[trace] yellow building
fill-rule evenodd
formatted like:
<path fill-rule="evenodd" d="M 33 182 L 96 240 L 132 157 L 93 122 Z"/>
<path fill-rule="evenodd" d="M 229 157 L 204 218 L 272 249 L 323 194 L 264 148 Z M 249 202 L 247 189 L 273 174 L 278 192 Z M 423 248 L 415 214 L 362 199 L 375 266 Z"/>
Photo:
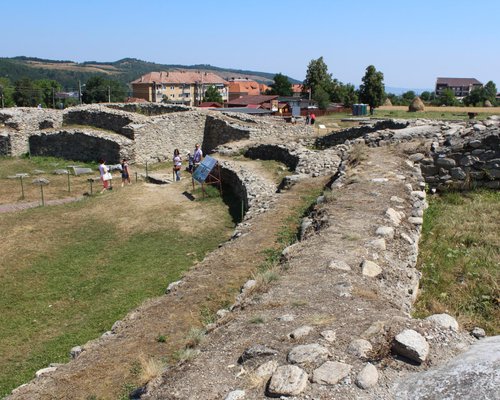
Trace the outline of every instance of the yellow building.
<path fill-rule="evenodd" d="M 206 90 L 211 86 L 215 86 L 221 95 L 224 102 L 228 100 L 229 87 L 229 83 L 218 75 L 209 72 L 195 71 L 168 71 L 166 72 L 152 72 L 142 76 L 131 83 L 134 98 L 141 98 L 151 102 L 161 102 L 186 105 L 191 106 L 199 105 L 203 100 Z"/>

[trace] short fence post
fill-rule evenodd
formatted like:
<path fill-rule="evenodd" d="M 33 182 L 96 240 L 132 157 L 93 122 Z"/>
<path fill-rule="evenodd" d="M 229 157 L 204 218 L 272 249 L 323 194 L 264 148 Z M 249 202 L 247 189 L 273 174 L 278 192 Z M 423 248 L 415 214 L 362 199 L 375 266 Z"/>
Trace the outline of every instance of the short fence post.
<path fill-rule="evenodd" d="M 40 184 L 41 194 L 42 207 L 43 205 L 44 207 L 44 199 L 43 188 L 43 184 Z"/>
<path fill-rule="evenodd" d="M 148 162 L 146 161 L 145 165 L 146 179 L 148 178 Z"/>
<path fill-rule="evenodd" d="M 71 192 L 70 179 L 70 174 L 68 170 L 67 178 L 68 188 L 68 192 Z"/>
<path fill-rule="evenodd" d="M 25 197 L 24 190 L 23 181 L 23 177 L 21 174 L 20 178 L 21 188 L 22 194 L 21 198 L 24 199 Z"/>
<path fill-rule="evenodd" d="M 138 174 L 139 173 L 135 172 L 135 183 L 139 182 L 138 181 Z"/>

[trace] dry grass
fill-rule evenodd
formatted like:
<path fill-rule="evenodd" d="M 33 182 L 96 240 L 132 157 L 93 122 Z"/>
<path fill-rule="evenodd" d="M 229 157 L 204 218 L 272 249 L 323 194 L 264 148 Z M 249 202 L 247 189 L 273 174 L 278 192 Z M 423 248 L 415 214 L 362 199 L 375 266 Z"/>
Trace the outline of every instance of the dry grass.
<path fill-rule="evenodd" d="M 139 358 L 140 371 L 139 378 L 140 384 L 144 384 L 156 378 L 161 375 L 165 368 L 166 364 L 160 360 L 153 358 L 148 358 L 142 354 Z"/>
<path fill-rule="evenodd" d="M 308 318 L 307 323 L 312 325 L 315 326 L 322 326 L 331 324 L 336 320 L 334 316 L 330 314 L 313 314 Z"/>
<path fill-rule="evenodd" d="M 493 114 L 500 114 L 500 107 L 453 107 L 445 106 L 447 107 L 435 106 L 425 106 L 425 111 L 433 112 L 437 112 L 466 113 L 471 112 Z M 377 110 L 386 111 L 407 111 L 409 106 L 382 106 L 377 108 Z M 412 113 L 418 115 L 418 111 L 417 113 Z"/>

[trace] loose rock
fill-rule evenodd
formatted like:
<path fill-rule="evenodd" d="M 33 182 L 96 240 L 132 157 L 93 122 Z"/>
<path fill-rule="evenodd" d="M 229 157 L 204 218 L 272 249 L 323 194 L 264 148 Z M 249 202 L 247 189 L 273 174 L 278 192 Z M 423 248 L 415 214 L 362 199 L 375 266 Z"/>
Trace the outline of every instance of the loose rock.
<path fill-rule="evenodd" d="M 312 380 L 313 382 L 325 385 L 332 385 L 337 384 L 341 380 L 348 376 L 353 366 L 344 363 L 333 361 L 327 361 L 314 371 Z"/>
<path fill-rule="evenodd" d="M 379 375 L 376 367 L 370 363 L 367 363 L 359 373 L 356 378 L 356 385 L 362 389 L 367 389 L 372 387 L 376 385 L 378 381 Z"/>
<path fill-rule="evenodd" d="M 306 389 L 308 380 L 308 375 L 304 370 L 297 366 L 293 365 L 285 365 L 278 368 L 271 378 L 268 388 L 268 394 L 272 396 L 295 396 L 300 394 Z"/>
<path fill-rule="evenodd" d="M 407 329 L 402 332 L 395 337 L 393 345 L 393 349 L 396 353 L 413 361 L 420 363 L 424 362 L 427 358 L 429 351 L 429 345 L 423 336 L 417 332 L 411 329 Z"/>

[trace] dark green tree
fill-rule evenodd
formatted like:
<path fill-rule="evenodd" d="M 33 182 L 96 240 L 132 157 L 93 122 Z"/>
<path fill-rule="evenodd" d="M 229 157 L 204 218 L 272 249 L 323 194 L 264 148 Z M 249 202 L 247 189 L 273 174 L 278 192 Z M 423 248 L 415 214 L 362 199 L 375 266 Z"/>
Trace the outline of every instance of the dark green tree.
<path fill-rule="evenodd" d="M 414 91 L 410 90 L 410 91 L 405 92 L 402 94 L 402 98 L 410 103 L 416 97 L 416 93 Z"/>
<path fill-rule="evenodd" d="M 443 105 L 446 106 L 454 106 L 458 104 L 458 102 L 452 89 L 448 88 L 443 90 L 441 94 L 434 100 L 433 104 L 441 106 Z"/>
<path fill-rule="evenodd" d="M 433 91 L 432 93 L 428 91 L 425 91 L 420 94 L 421 101 L 427 102 L 433 100 Z"/>
<path fill-rule="evenodd" d="M 34 107 L 42 102 L 42 94 L 40 89 L 35 86 L 34 81 L 29 78 L 23 78 L 15 82 L 14 86 L 13 99 L 17 106 L 26 107 Z"/>
<path fill-rule="evenodd" d="M 8 78 L 0 78 L 0 107 L 11 107 L 15 105 L 15 103 L 13 99 L 13 94 L 14 90 Z"/>
<path fill-rule="evenodd" d="M 354 85 L 350 84 L 344 84 L 341 82 L 336 81 L 338 80 L 333 80 L 332 88 L 332 92 L 330 94 L 330 101 L 337 103 L 342 103 L 346 107 L 350 107 L 354 104 L 358 102 L 358 96 L 356 91 Z"/>
<path fill-rule="evenodd" d="M 311 89 L 313 98 L 315 97 L 315 93 L 318 89 L 320 87 L 329 94 L 332 89 L 332 79 L 331 74 L 328 73 L 328 68 L 324 61 L 322 56 L 318 60 L 311 60 L 308 66 L 306 74 L 306 78 L 304 81 L 304 91 Z"/>
<path fill-rule="evenodd" d="M 110 101 L 113 102 L 123 102 L 126 97 L 127 91 L 125 85 L 117 81 L 105 78 L 101 76 L 93 76 L 86 83 L 82 95 L 82 99 L 84 103 L 101 103 Z"/>
<path fill-rule="evenodd" d="M 318 103 L 318 107 L 323 110 L 327 108 L 330 102 L 330 97 L 328 93 L 321 86 L 317 86 L 315 92 L 314 90 L 312 98 Z"/>
<path fill-rule="evenodd" d="M 222 104 L 223 100 L 222 96 L 215 86 L 211 85 L 212 86 L 209 86 L 205 92 L 203 99 L 203 102 L 216 102 Z"/>
<path fill-rule="evenodd" d="M 57 81 L 53 80 L 46 79 L 42 79 L 34 82 L 34 86 L 39 89 L 42 97 L 42 103 L 44 107 L 51 108 L 56 106 L 55 93 L 61 91 L 61 85 Z"/>
<path fill-rule="evenodd" d="M 369 105 L 370 109 L 370 113 L 373 114 L 375 108 L 381 106 L 385 98 L 385 89 L 383 81 L 384 76 L 382 72 L 376 70 L 374 66 L 371 65 L 367 67 L 366 72 L 362 80 L 363 83 L 360 86 L 359 93 L 359 97 L 361 101 Z"/>
<path fill-rule="evenodd" d="M 490 80 L 486 83 L 484 87 L 485 93 L 485 100 L 489 100 L 494 106 L 496 103 L 497 88 L 494 82 Z"/>
<path fill-rule="evenodd" d="M 292 85 L 290 81 L 289 81 L 288 77 L 280 73 L 278 73 L 273 77 L 274 83 L 270 85 L 270 89 L 266 92 L 269 94 L 283 96 L 293 96 Z"/>
<path fill-rule="evenodd" d="M 463 100 L 464 104 L 468 106 L 481 106 L 483 105 L 485 100 L 486 100 L 486 92 L 484 87 L 480 87 L 474 89 L 470 92 L 468 96 L 464 97 Z"/>

